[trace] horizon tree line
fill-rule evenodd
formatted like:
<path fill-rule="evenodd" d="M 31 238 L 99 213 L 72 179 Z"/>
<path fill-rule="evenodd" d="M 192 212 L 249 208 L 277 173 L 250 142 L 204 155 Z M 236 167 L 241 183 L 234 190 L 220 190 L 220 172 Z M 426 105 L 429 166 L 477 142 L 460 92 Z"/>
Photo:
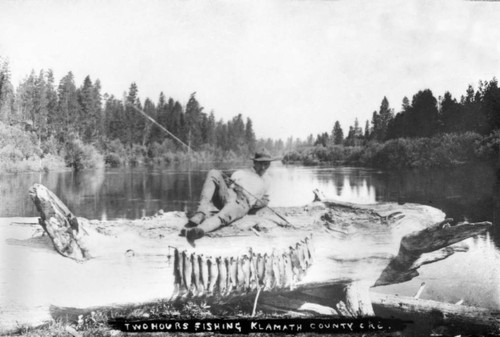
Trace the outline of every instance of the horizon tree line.
<path fill-rule="evenodd" d="M 251 119 L 238 114 L 227 122 L 221 119 L 217 120 L 213 111 L 207 114 L 196 98 L 196 92 L 191 94 L 185 107 L 179 101 L 166 97 L 162 91 L 156 103 L 149 98 L 141 102 L 137 83 L 132 83 L 121 99 L 109 94 L 101 95 L 101 84 L 99 80 L 92 81 L 90 76 L 86 76 L 81 85 L 77 86 L 72 72 L 68 72 L 56 85 L 52 70 L 41 70 L 38 74 L 33 71 L 15 89 L 10 81 L 10 73 L 7 62 L 3 60 L 0 64 L 0 122 L 11 125 L 22 125 L 26 131 L 35 133 L 41 143 L 60 148 L 72 139 L 77 138 L 102 150 L 106 148 L 106 143 L 112 140 L 119 140 L 125 147 L 131 147 L 135 144 L 147 147 L 155 143 L 161 143 L 169 138 L 162 130 L 135 111 L 131 105 L 135 105 L 195 150 L 224 151 L 231 151 L 238 155 L 247 155 L 255 150 L 256 146 L 267 144 L 274 148 L 276 144 L 261 140 L 258 145 Z M 183 145 L 175 144 L 175 150 L 179 150 Z"/>
<path fill-rule="evenodd" d="M 480 81 L 477 91 L 469 84 L 465 94 L 456 100 L 448 91 L 437 99 L 429 88 L 416 92 L 411 101 L 404 96 L 399 112 L 395 113 L 384 96 L 378 111 L 373 111 L 371 122 L 367 120 L 363 129 L 356 117 L 346 135 L 339 122 L 335 122 L 331 131 L 318 134 L 315 139 L 312 134 L 305 140 L 289 138 L 285 141 L 269 139 L 256 139 L 252 120 L 239 114 L 226 122 L 221 119 L 217 120 L 213 111 L 207 114 L 196 98 L 196 92 L 191 94 L 185 106 L 161 92 L 156 103 L 149 98 L 141 102 L 137 84 L 133 82 L 120 99 L 113 95 L 101 94 L 101 84 L 98 79 L 93 82 L 88 75 L 77 88 L 72 72 L 68 72 L 56 85 L 53 72 L 41 70 L 37 75 L 33 70 L 15 89 L 10 81 L 9 63 L 0 59 L 0 121 L 9 124 L 23 124 L 26 130 L 34 132 L 44 147 L 60 147 L 75 137 L 102 150 L 106 150 L 106 143 L 112 140 L 118 140 L 126 147 L 137 145 L 148 147 L 156 143 L 163 143 L 168 137 L 159 128 L 138 114 L 131 105 L 138 107 L 183 141 L 198 150 L 229 151 L 245 156 L 263 146 L 278 154 L 304 146 L 327 146 L 331 145 L 358 146 L 374 141 L 381 142 L 397 138 L 431 137 L 441 133 L 463 133 L 471 130 L 484 136 L 500 128 L 500 91 L 496 77 L 489 81 Z"/>
<path fill-rule="evenodd" d="M 465 93 L 458 100 L 448 91 L 441 97 L 436 98 L 430 89 L 418 91 L 412 98 L 411 103 L 407 96 L 403 98 L 400 111 L 395 114 L 386 97 L 383 97 L 379 110 L 373 112 L 371 121 L 367 120 L 364 129 L 360 127 L 358 119 L 355 117 L 354 125 L 350 126 L 346 137 L 338 120 L 335 122 L 331 133 L 325 132 L 317 135 L 314 142 L 315 146 L 341 145 L 346 146 L 359 146 L 371 141 L 382 142 L 399 138 L 415 138 L 422 137 L 426 138 L 445 133 L 457 133 L 474 132 L 484 136 L 500 129 L 500 90 L 497 79 L 493 78 L 489 81 L 479 81 L 478 89 L 474 90 L 473 86 L 469 85 Z"/>

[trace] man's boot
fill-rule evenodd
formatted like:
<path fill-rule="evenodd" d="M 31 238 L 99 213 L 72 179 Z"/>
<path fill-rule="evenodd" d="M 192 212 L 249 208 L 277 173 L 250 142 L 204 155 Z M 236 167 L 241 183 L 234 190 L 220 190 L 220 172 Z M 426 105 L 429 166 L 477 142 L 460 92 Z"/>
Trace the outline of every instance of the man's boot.
<path fill-rule="evenodd" d="M 186 232 L 191 228 L 198 226 L 206 217 L 205 213 L 200 212 L 196 212 L 188 221 L 180 231 L 179 236 L 183 237 L 186 236 Z"/>
<path fill-rule="evenodd" d="M 195 247 L 195 240 L 202 238 L 205 234 L 205 232 L 202 228 L 196 227 L 189 229 L 186 232 L 186 238 L 188 242 L 191 246 Z"/>

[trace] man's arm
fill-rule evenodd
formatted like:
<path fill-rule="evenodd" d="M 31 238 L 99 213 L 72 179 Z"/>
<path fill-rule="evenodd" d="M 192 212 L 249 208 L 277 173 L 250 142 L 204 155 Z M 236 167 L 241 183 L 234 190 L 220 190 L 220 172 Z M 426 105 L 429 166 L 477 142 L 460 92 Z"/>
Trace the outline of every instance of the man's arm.
<path fill-rule="evenodd" d="M 269 204 L 269 196 L 268 194 L 264 194 L 260 199 L 259 201 L 258 199 L 253 207 L 255 209 L 259 209 L 265 207 Z"/>

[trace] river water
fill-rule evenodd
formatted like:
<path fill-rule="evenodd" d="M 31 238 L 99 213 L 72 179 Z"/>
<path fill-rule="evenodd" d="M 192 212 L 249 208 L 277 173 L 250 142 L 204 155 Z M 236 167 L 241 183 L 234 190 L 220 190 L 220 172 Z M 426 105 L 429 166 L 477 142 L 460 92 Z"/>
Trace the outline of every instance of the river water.
<path fill-rule="evenodd" d="M 317 167 L 287 166 L 274 162 L 269 171 L 271 177 L 270 206 L 290 206 L 305 205 L 313 200 L 313 189 L 318 188 L 329 198 L 359 203 L 370 203 L 387 201 L 420 203 L 438 208 L 457 221 L 490 221 L 499 226 L 500 194 L 499 174 L 491 167 L 478 165 L 449 170 L 392 171 L 345 167 Z M 160 209 L 167 211 L 190 211 L 195 209 L 200 190 L 209 167 L 205 165 L 195 167 L 111 169 L 76 173 L 70 172 L 5 175 L 0 176 L 0 217 L 38 216 L 28 194 L 28 188 L 35 183 L 42 183 L 58 195 L 74 214 L 91 219 L 139 218 L 152 215 Z M 465 241 L 470 251 L 455 254 L 445 260 L 421 267 L 419 276 L 406 283 L 376 288 L 377 291 L 410 296 L 414 295 L 423 281 L 427 284 L 422 298 L 451 302 L 464 300 L 464 304 L 481 306 L 500 311 L 500 230 L 494 228 L 485 234 Z M 230 171 L 243 165 L 229 167 L 217 166 Z"/>

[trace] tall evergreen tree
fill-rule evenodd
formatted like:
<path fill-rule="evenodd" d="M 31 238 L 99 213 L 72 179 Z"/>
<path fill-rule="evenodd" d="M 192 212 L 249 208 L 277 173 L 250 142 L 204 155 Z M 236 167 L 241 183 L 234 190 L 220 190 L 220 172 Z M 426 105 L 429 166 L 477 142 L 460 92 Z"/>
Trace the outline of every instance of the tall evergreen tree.
<path fill-rule="evenodd" d="M 102 110 L 101 112 L 100 82 L 97 81 L 94 86 L 89 76 L 86 76 L 82 85 L 78 91 L 78 99 L 80 106 L 80 113 L 77 124 L 77 129 L 80 136 L 83 141 L 89 143 L 97 138 L 101 125 Z"/>
<path fill-rule="evenodd" d="M 153 123 L 148 120 L 145 120 L 145 125 L 143 135 L 141 141 L 141 145 L 145 145 L 151 141 L 152 131 L 153 127 Z M 147 97 L 144 103 L 144 112 L 149 116 L 155 120 L 157 119 L 156 108 L 153 102 L 148 98 Z"/>
<path fill-rule="evenodd" d="M 368 140 L 370 137 L 371 132 L 370 128 L 370 124 L 368 120 L 367 120 L 365 124 L 365 128 L 364 135 L 365 140 Z"/>
<path fill-rule="evenodd" d="M 410 137 L 432 137 L 439 129 L 438 117 L 437 100 L 433 95 L 431 90 L 427 89 L 426 90 L 420 91 L 413 96 L 410 123 L 413 127 L 408 129 Z"/>
<path fill-rule="evenodd" d="M 14 105 L 15 99 L 15 95 L 13 86 L 11 82 L 11 75 L 9 65 L 7 60 L 0 59 L 0 121 L 6 123 L 10 123 L 12 119 L 15 119 L 15 110 Z"/>
<path fill-rule="evenodd" d="M 390 109 L 388 100 L 384 95 L 378 114 L 375 112 L 373 113 L 372 122 L 373 131 L 372 132 L 372 138 L 378 141 L 385 141 L 387 138 L 387 131 L 390 121 L 394 118 L 392 109 Z"/>
<path fill-rule="evenodd" d="M 333 128 L 332 133 L 332 138 L 333 142 L 335 145 L 339 145 L 343 144 L 344 140 L 344 134 L 340 124 L 339 121 L 336 121 Z"/>
<path fill-rule="evenodd" d="M 452 96 L 450 92 L 446 92 L 441 100 L 440 105 L 439 117 L 440 121 L 440 131 L 445 133 L 456 132 L 461 132 L 465 130 L 463 111 L 462 107 Z"/>
<path fill-rule="evenodd" d="M 74 77 L 71 71 L 61 79 L 58 88 L 58 105 L 57 112 L 55 115 L 57 135 L 58 139 L 63 143 L 65 143 L 71 133 L 77 132 L 75 127 L 80 115 L 77 91 L 74 81 Z"/>
<path fill-rule="evenodd" d="M 46 81 L 46 95 L 48 116 L 47 117 L 48 131 L 50 135 L 57 136 L 58 132 L 57 128 L 58 114 L 58 96 L 57 92 L 55 88 L 55 81 L 53 71 L 49 69 L 46 75 L 47 80 Z"/>
<path fill-rule="evenodd" d="M 128 140 L 128 129 L 124 118 L 125 114 L 125 110 L 122 101 L 117 99 L 112 95 L 105 99 L 104 113 L 105 117 L 105 134 L 108 139 L 112 140 L 117 139 L 124 143 Z"/>
<path fill-rule="evenodd" d="M 127 127 L 126 132 L 127 136 L 126 140 L 126 144 L 130 146 L 133 144 L 138 144 L 142 142 L 145 125 L 145 118 L 136 111 L 131 105 L 135 106 L 139 109 L 143 109 L 138 95 L 138 86 L 134 81 L 130 86 L 129 91 L 125 99 L 125 117 L 124 119 Z"/>
<path fill-rule="evenodd" d="M 196 93 L 192 93 L 188 102 L 186 106 L 185 117 L 185 128 L 184 132 L 187 133 L 190 138 L 189 140 L 194 148 L 202 144 L 203 140 L 202 133 L 202 119 L 203 121 L 202 111 L 203 109 L 198 102 L 195 97 Z"/>
<path fill-rule="evenodd" d="M 253 128 L 253 124 L 250 118 L 247 118 L 246 124 L 245 127 L 245 139 L 249 153 L 251 153 L 255 152 L 256 146 L 256 137 Z"/>
<path fill-rule="evenodd" d="M 484 128 L 479 129 L 484 133 L 490 133 L 491 131 L 500 129 L 500 89 L 498 86 L 498 82 L 496 78 L 494 78 L 484 86 L 482 97 L 481 112 L 487 122 Z"/>

